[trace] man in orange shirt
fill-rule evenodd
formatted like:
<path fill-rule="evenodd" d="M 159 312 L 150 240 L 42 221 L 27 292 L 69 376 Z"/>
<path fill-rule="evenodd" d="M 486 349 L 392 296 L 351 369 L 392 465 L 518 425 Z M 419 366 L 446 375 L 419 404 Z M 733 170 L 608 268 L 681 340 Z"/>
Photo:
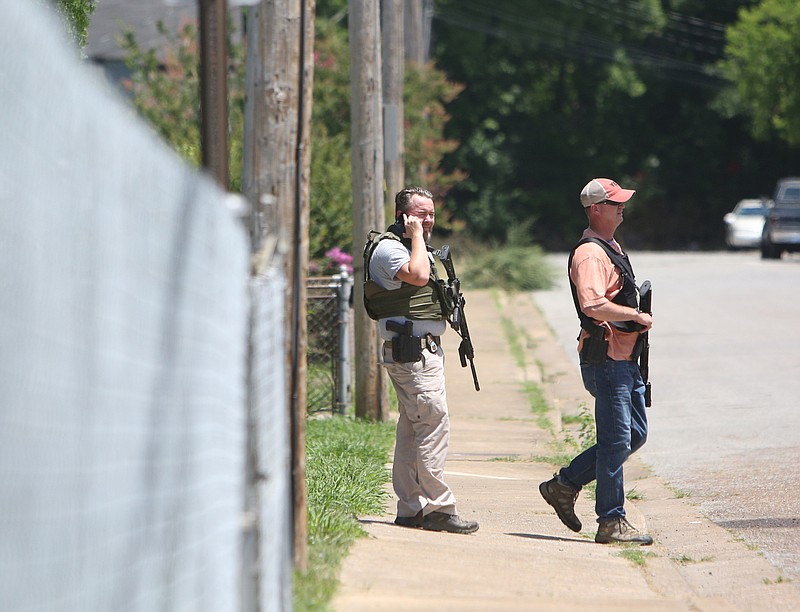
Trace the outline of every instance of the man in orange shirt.
<path fill-rule="evenodd" d="M 626 519 L 624 504 L 623 464 L 629 456 L 643 445 L 647 436 L 647 420 L 645 408 L 645 387 L 637 362 L 641 344 L 641 334 L 652 327 L 652 315 L 638 310 L 638 292 L 630 263 L 613 235 L 622 222 L 625 204 L 636 191 L 624 189 L 611 179 L 595 178 L 585 186 L 580 197 L 589 225 L 569 259 L 569 279 L 581 326 L 578 349 L 584 386 L 595 399 L 596 444 L 577 456 L 549 480 L 539 486 L 540 494 L 556 511 L 562 522 L 573 531 L 580 531 L 582 526 L 573 509 L 581 488 L 596 479 L 596 510 L 599 525 L 595 541 L 599 543 L 621 542 L 648 545 L 654 542 L 649 535 L 638 532 Z"/>

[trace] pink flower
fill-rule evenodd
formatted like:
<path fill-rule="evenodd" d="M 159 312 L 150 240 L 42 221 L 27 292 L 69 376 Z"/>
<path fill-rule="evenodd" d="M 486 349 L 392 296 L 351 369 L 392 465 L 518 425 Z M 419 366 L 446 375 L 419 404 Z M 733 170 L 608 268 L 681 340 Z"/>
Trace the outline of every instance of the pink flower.
<path fill-rule="evenodd" d="M 337 266 L 345 266 L 349 273 L 352 273 L 353 269 L 351 264 L 353 259 L 353 256 L 343 251 L 340 247 L 336 246 L 328 250 L 325 255 L 331 262 Z"/>

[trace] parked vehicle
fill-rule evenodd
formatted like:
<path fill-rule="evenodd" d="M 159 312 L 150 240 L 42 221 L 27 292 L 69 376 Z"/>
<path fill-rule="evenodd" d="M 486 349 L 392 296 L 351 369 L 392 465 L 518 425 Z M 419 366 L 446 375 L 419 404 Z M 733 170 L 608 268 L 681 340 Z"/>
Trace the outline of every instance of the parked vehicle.
<path fill-rule="evenodd" d="M 723 218 L 726 227 L 725 240 L 730 249 L 744 248 L 758 248 L 761 243 L 762 233 L 766 215 L 772 202 L 764 197 L 760 199 L 744 199 L 739 201 L 732 211 L 726 214 Z"/>
<path fill-rule="evenodd" d="M 793 177 L 780 179 L 776 186 L 773 205 L 768 212 L 763 228 L 760 248 L 762 259 L 778 259 L 784 251 L 792 252 L 800 251 L 800 178 Z"/>

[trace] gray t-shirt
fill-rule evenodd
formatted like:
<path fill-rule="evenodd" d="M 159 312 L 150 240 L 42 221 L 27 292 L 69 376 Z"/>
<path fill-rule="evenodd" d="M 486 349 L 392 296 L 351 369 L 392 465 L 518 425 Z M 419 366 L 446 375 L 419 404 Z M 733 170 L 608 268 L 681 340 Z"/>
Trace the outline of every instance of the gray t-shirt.
<path fill-rule="evenodd" d="M 383 239 L 377 245 L 370 260 L 369 269 L 370 278 L 383 288 L 389 290 L 399 289 L 403 282 L 396 278 L 397 273 L 403 265 L 410 261 L 410 251 L 400 242 L 390 239 Z M 447 325 L 446 320 L 436 321 L 414 321 L 413 322 L 413 335 L 422 336 L 429 333 L 435 336 L 440 336 L 445 332 Z M 379 320 L 379 333 L 383 339 L 390 339 L 397 334 L 386 329 L 386 320 L 393 320 L 404 324 L 407 319 L 401 315 Z M 429 258 L 433 264 L 432 254 L 428 253 Z"/>

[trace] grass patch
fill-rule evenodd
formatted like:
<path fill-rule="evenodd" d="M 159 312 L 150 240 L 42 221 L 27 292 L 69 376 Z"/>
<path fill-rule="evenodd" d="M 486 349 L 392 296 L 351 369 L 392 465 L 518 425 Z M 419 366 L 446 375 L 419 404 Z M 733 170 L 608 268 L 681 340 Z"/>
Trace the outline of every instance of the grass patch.
<path fill-rule="evenodd" d="M 545 259 L 544 251 L 537 246 L 507 245 L 505 246 L 483 247 L 473 251 L 462 273 L 462 278 L 465 285 L 471 288 L 497 288 L 509 291 L 528 291 L 552 288 L 554 271 Z"/>
<path fill-rule="evenodd" d="M 549 446 L 552 452 L 548 455 L 538 455 L 532 458 L 535 461 L 549 464 L 555 466 L 561 466 L 568 465 L 574 457 L 593 445 L 596 439 L 596 429 L 593 414 L 585 403 L 580 404 L 580 414 L 576 416 L 562 416 L 562 424 L 570 427 L 563 430 L 561 437 L 554 434 Z M 584 486 L 582 490 L 589 499 L 594 499 L 596 490 L 594 481 Z"/>
<path fill-rule="evenodd" d="M 504 316 L 501 319 L 501 324 L 508 343 L 510 351 L 517 365 L 520 369 L 525 370 L 526 366 L 526 360 L 525 351 L 520 340 L 520 334 L 518 329 L 511 320 Z"/>
<path fill-rule="evenodd" d="M 616 555 L 624 558 L 638 566 L 642 566 L 646 565 L 647 558 L 656 556 L 656 554 L 652 552 L 642 550 L 640 546 L 628 547 L 621 550 Z"/>
<path fill-rule="evenodd" d="M 318 610 L 326 608 L 336 589 L 341 562 L 354 541 L 365 534 L 355 518 L 360 515 L 383 514 L 387 497 L 384 486 L 391 478 L 386 466 L 394 435 L 394 423 L 364 421 L 343 417 L 324 419 L 309 419 L 306 426 L 306 475 L 308 490 L 308 569 L 306 573 L 295 572 L 294 591 L 294 609 L 299 611 Z"/>
<path fill-rule="evenodd" d="M 676 499 L 681 499 L 689 497 L 689 493 L 679 489 L 678 488 L 668 484 L 667 487 L 671 490 L 673 494 Z"/>
<path fill-rule="evenodd" d="M 537 425 L 541 428 L 554 433 L 554 427 L 550 419 L 547 417 L 550 407 L 546 397 L 540 386 L 533 382 L 526 382 L 522 384 L 523 390 L 527 397 L 531 410 L 536 416 Z"/>
<path fill-rule="evenodd" d="M 637 491 L 636 487 L 633 488 L 626 492 L 625 496 L 627 500 L 633 501 L 638 500 L 644 500 L 645 496 L 641 493 Z"/>
<path fill-rule="evenodd" d="M 517 455 L 511 456 L 504 456 L 491 458 L 486 461 L 491 462 L 503 462 L 512 463 L 525 462 L 526 460 L 522 458 Z"/>
<path fill-rule="evenodd" d="M 550 407 L 543 389 L 536 383 L 532 381 L 522 382 L 522 389 L 528 399 L 531 410 L 536 416 L 537 426 L 554 434 L 554 425 L 547 416 Z M 501 323 L 510 351 L 514 358 L 518 367 L 524 371 L 527 364 L 525 348 L 520 340 L 522 338 L 529 338 L 527 332 L 517 327 L 514 322 L 505 316 L 501 316 Z M 502 308 L 498 299 L 494 299 L 498 310 Z M 538 367 L 542 370 L 544 364 L 538 363 Z"/>
<path fill-rule="evenodd" d="M 566 425 L 568 421 L 571 426 L 569 431 L 564 433 L 565 443 L 575 449 L 577 454 L 591 447 L 596 441 L 596 426 L 593 414 L 585 402 L 580 404 L 580 411 L 577 416 L 567 417 L 562 417 L 562 424 Z"/>
<path fill-rule="evenodd" d="M 766 578 L 763 579 L 764 584 L 769 585 L 776 584 L 789 583 L 793 581 L 789 578 L 780 575 L 774 580 Z"/>
<path fill-rule="evenodd" d="M 711 562 L 716 558 L 713 556 L 704 556 L 698 560 L 686 555 L 679 555 L 681 556 L 672 557 L 672 560 L 680 565 L 684 566 L 696 563 L 700 563 Z"/>

